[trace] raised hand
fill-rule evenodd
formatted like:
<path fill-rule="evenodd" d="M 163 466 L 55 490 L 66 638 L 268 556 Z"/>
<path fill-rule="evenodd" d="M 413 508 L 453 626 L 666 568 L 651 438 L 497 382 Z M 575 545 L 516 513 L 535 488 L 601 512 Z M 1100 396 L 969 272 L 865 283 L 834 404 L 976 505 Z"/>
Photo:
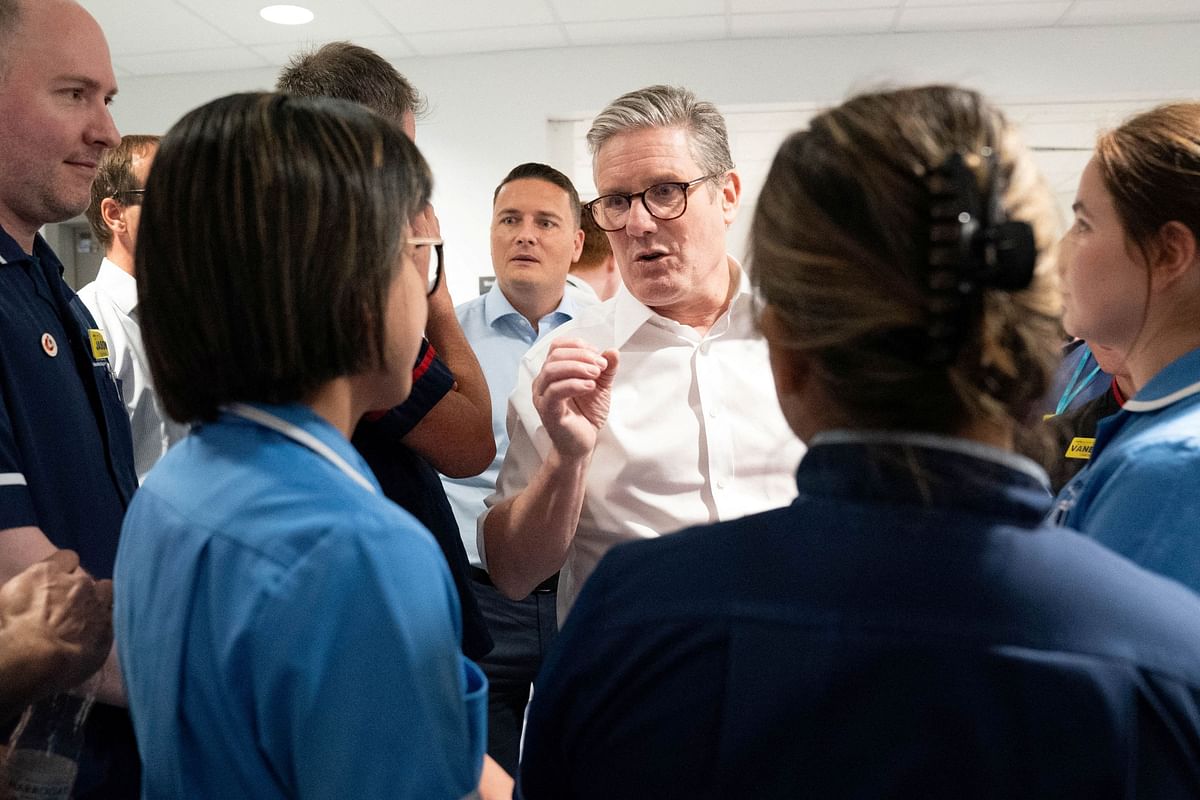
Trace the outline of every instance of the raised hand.
<path fill-rule="evenodd" d="M 563 456 L 576 457 L 589 455 L 595 447 L 598 432 L 606 423 L 611 401 L 611 389 L 618 363 L 618 353 L 612 349 L 602 353 L 589 343 L 576 339 L 563 339 L 553 342 L 541 370 L 532 383 L 533 402 L 556 450 Z"/>

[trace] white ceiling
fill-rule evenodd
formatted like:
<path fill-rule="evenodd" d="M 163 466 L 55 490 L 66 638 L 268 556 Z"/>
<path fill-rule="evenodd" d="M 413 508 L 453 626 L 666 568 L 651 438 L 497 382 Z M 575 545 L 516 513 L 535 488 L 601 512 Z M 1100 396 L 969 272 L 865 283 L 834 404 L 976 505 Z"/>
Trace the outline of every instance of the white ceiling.
<path fill-rule="evenodd" d="M 80 0 L 102 23 L 119 77 L 278 67 L 304 45 L 339 39 L 352 39 L 392 59 L 466 53 L 592 45 L 855 34 L 901 34 L 930 31 L 1127 25 L 1200 21 L 1200 0 L 289 0 L 315 11 L 315 21 L 304 26 L 280 26 L 262 21 L 258 8 L 282 0 Z"/>

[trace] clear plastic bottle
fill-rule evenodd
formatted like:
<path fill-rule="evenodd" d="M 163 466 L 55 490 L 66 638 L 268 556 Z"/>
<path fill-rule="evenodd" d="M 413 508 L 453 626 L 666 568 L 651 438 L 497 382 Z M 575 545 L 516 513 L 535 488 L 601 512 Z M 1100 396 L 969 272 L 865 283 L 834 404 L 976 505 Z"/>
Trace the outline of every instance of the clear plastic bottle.
<path fill-rule="evenodd" d="M 84 733 L 83 727 L 95 696 L 81 697 L 68 694 L 59 694 L 28 706 L 10 739 L 4 765 L 4 777 L 11 800 L 69 800 L 77 774 Z"/>

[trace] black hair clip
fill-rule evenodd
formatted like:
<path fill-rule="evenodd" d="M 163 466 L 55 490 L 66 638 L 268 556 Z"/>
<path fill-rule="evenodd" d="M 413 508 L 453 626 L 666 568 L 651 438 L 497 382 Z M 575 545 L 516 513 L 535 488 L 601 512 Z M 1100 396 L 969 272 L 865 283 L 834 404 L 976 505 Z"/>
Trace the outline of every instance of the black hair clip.
<path fill-rule="evenodd" d="M 980 155 L 988 160 L 989 185 L 985 193 L 980 191 L 976 177 L 961 153 L 955 153 L 925 175 L 930 204 L 927 287 L 928 312 L 926 362 L 936 366 L 948 365 L 956 358 L 972 321 L 978 316 L 982 303 L 982 291 L 987 288 L 1015 291 L 1028 287 L 1032 279 L 1037 253 L 1032 228 L 1027 222 L 1006 220 L 1000 201 L 995 156 L 990 148 L 984 148 Z"/>

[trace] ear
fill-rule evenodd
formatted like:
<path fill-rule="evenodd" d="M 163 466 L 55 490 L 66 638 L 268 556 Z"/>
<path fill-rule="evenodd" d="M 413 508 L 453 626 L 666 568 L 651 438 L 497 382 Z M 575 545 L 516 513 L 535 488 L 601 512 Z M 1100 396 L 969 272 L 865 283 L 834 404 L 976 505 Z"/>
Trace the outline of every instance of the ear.
<path fill-rule="evenodd" d="M 731 225 L 736 217 L 740 203 L 741 190 L 740 177 L 736 170 L 731 170 L 726 176 L 721 191 L 721 196 L 725 226 Z"/>
<path fill-rule="evenodd" d="M 108 197 L 101 200 L 100 211 L 101 217 L 105 224 L 109 229 L 114 231 L 123 230 L 125 223 L 123 217 L 123 208 L 115 199 Z"/>
<path fill-rule="evenodd" d="M 1179 221 L 1171 221 L 1161 227 L 1155 240 L 1155 248 L 1151 262 L 1152 284 L 1152 291 L 1159 292 L 1172 288 L 1196 266 L 1198 253 L 1196 237 L 1188 227 Z"/>
<path fill-rule="evenodd" d="M 585 238 L 585 233 L 582 228 L 578 228 L 575 233 L 575 238 L 572 256 L 571 263 L 576 263 L 580 257 Z"/>

